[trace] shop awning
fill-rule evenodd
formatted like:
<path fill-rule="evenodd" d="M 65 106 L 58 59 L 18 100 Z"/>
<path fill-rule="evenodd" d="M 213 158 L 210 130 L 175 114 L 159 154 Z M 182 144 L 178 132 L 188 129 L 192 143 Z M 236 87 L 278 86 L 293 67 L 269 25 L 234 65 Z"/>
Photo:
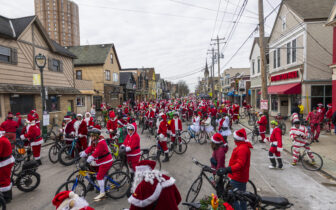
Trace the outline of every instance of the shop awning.
<path fill-rule="evenodd" d="M 80 90 L 81 94 L 86 95 L 93 95 L 96 93 L 92 90 Z"/>
<path fill-rule="evenodd" d="M 234 91 L 232 91 L 227 94 L 229 96 L 233 96 L 234 95 Z"/>
<path fill-rule="evenodd" d="M 301 83 L 292 83 L 290 84 L 279 85 L 269 86 L 268 89 L 268 94 L 301 94 Z"/>
<path fill-rule="evenodd" d="M 249 88 L 248 93 L 248 95 L 251 95 L 251 90 Z"/>

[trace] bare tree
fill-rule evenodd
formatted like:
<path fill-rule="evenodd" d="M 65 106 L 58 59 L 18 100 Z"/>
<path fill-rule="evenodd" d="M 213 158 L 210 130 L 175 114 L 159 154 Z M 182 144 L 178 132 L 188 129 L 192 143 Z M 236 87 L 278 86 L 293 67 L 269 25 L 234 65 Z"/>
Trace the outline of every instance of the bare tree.
<path fill-rule="evenodd" d="M 180 97 L 186 96 L 188 95 L 190 91 L 188 86 L 184 80 L 179 80 L 181 81 L 178 81 L 177 85 L 179 86 L 177 87 L 178 89 L 177 91 Z"/>

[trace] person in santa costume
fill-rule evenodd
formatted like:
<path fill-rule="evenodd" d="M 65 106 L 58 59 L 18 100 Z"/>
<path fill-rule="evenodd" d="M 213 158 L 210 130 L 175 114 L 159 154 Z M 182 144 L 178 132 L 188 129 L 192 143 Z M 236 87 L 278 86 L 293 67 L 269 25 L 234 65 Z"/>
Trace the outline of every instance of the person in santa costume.
<path fill-rule="evenodd" d="M 237 104 L 233 104 L 232 108 L 233 116 L 233 121 L 236 122 L 238 120 L 239 116 L 239 112 L 240 106 Z"/>
<path fill-rule="evenodd" d="M 12 142 L 14 148 L 14 144 L 16 139 L 16 129 L 18 128 L 18 124 L 17 122 L 13 120 L 13 115 L 10 111 L 7 116 L 6 122 L 5 120 L 0 126 L 6 133 L 6 137 Z"/>
<path fill-rule="evenodd" d="M 318 103 L 317 106 L 318 104 L 317 110 L 318 115 L 319 113 L 320 120 L 319 118 L 319 123 L 322 123 L 323 122 L 326 111 L 326 110 L 322 103 Z"/>
<path fill-rule="evenodd" d="M 175 142 L 176 138 L 176 133 L 181 132 L 183 131 L 182 126 L 182 122 L 180 118 L 179 120 L 179 114 L 180 113 L 176 112 L 175 111 L 174 116 L 170 123 L 171 138 L 172 142 Z M 178 140 L 179 148 L 180 152 L 182 149 L 182 145 L 180 145 L 181 143 L 181 137 L 180 136 Z"/>
<path fill-rule="evenodd" d="M 203 116 L 203 118 L 201 122 L 202 127 L 201 128 L 201 129 L 205 128 L 204 129 L 210 138 L 211 135 L 212 137 L 212 133 L 214 129 L 213 128 L 211 124 L 211 120 L 210 113 L 204 113 Z"/>
<path fill-rule="evenodd" d="M 90 207 L 87 201 L 83 198 L 71 191 L 63 191 L 59 193 L 53 198 L 52 203 L 56 208 L 56 210 L 94 210 L 94 208 Z"/>
<path fill-rule="evenodd" d="M 25 134 L 23 134 L 19 137 L 23 140 L 24 139 L 28 139 L 31 147 L 32 147 L 33 156 L 36 161 L 37 161 L 39 165 L 42 165 L 42 163 L 40 159 L 40 156 L 41 146 L 43 143 L 44 142 L 42 137 L 40 128 L 36 125 L 35 120 L 34 118 L 28 118 L 27 121 L 28 125 L 26 128 Z"/>
<path fill-rule="evenodd" d="M 228 117 L 226 112 L 223 112 L 222 115 L 223 116 L 220 120 L 218 124 L 219 124 L 218 130 L 221 135 L 222 135 L 225 140 L 226 142 L 228 137 L 229 136 L 231 135 L 230 125 L 230 121 L 229 117 Z"/>
<path fill-rule="evenodd" d="M 328 104 L 327 107 L 328 109 L 326 113 L 325 117 L 327 121 L 326 123 L 327 125 L 327 131 L 330 132 L 331 132 L 331 127 L 332 129 L 331 125 L 332 113 L 333 115 L 332 110 L 332 104 Z"/>
<path fill-rule="evenodd" d="M 137 132 L 137 128 L 136 123 L 132 123 L 127 125 L 127 135 L 123 143 L 120 147 L 120 148 L 125 150 L 126 151 L 127 161 L 130 167 L 130 172 L 133 174 L 137 165 L 139 161 L 141 156 L 140 141 L 140 137 Z"/>
<path fill-rule="evenodd" d="M 259 117 L 260 117 L 259 121 L 257 121 L 258 126 L 259 124 L 259 133 L 261 137 L 261 139 L 260 143 L 265 143 L 265 138 L 267 123 L 268 123 L 267 120 L 266 116 L 262 113 L 264 112 L 259 112 Z"/>
<path fill-rule="evenodd" d="M 31 110 L 27 117 L 28 118 L 33 118 L 35 121 L 36 125 L 40 128 L 40 123 L 39 116 L 36 111 L 36 109 L 32 109 L 34 110 Z"/>
<path fill-rule="evenodd" d="M 269 156 L 269 157 L 271 164 L 268 168 L 272 169 L 276 168 L 276 161 L 277 159 L 279 169 L 282 169 L 283 165 L 281 157 L 281 151 L 283 150 L 282 143 L 282 132 L 280 128 L 278 127 L 278 123 L 274 120 L 269 124 L 271 124 L 272 132 L 270 138 L 268 139 L 270 143 Z"/>
<path fill-rule="evenodd" d="M 5 132 L 6 133 L 4 129 L 0 127 L 0 191 L 3 195 L 6 202 L 9 203 L 12 199 L 12 191 L 11 174 L 12 168 L 14 164 L 15 160 L 13 156 L 12 155 L 12 151 L 11 144 L 8 138 L 6 137 L 5 136 Z"/>
<path fill-rule="evenodd" d="M 88 131 L 86 122 L 82 119 L 82 114 L 77 114 L 77 120 L 74 124 L 75 131 L 75 135 L 78 136 L 78 142 L 80 147 L 80 151 L 81 151 L 85 150 L 88 146 L 87 141 L 87 137 Z"/>
<path fill-rule="evenodd" d="M 107 123 L 107 129 L 109 132 L 110 138 L 113 138 L 117 132 L 118 126 L 118 120 L 117 116 L 116 116 L 114 111 L 111 111 L 109 115 L 110 118 Z"/>
<path fill-rule="evenodd" d="M 86 123 L 87 127 L 93 127 L 94 125 L 93 118 L 90 113 L 91 112 L 87 112 L 86 111 L 84 120 Z"/>
<path fill-rule="evenodd" d="M 193 117 L 192 121 L 193 123 L 190 127 L 190 129 L 196 133 L 198 133 L 200 130 L 200 124 L 202 113 L 200 112 L 196 113 L 198 112 L 196 112 Z"/>
<path fill-rule="evenodd" d="M 168 129 L 167 116 L 164 114 L 163 113 L 160 117 L 160 123 L 158 129 L 158 142 L 164 152 L 165 157 L 163 161 L 161 162 L 168 162 L 169 160 L 169 154 L 168 156 L 169 151 L 167 145 L 167 133 Z"/>
<path fill-rule="evenodd" d="M 242 129 L 235 131 L 233 134 L 234 141 L 237 147 L 233 149 L 229 163 L 229 166 L 224 168 L 220 169 L 223 174 L 228 174 L 231 179 L 230 183 L 234 190 L 236 187 L 239 191 L 246 192 L 246 184 L 249 179 L 249 175 L 250 163 L 251 153 L 250 149 L 253 148 L 251 144 L 247 139 L 246 131 L 243 127 Z M 245 201 L 236 201 L 233 205 L 234 209 L 246 210 L 247 206 Z"/>
<path fill-rule="evenodd" d="M 318 114 L 317 109 L 318 108 L 314 107 L 312 112 L 309 112 L 309 113 L 306 119 L 310 124 L 311 130 L 313 136 L 311 137 L 313 138 L 312 142 L 319 142 L 318 137 L 319 139 L 320 131 L 320 117 L 321 119 L 319 112 Z"/>
<path fill-rule="evenodd" d="M 227 142 L 220 133 L 216 133 L 212 136 L 211 141 L 211 147 L 213 151 L 212 156 L 210 160 L 211 166 L 213 169 L 217 170 L 220 168 L 224 168 L 225 166 L 225 156 L 228 150 L 228 146 Z"/>
<path fill-rule="evenodd" d="M 91 146 L 89 146 L 86 150 L 81 152 L 80 155 L 81 158 L 86 157 L 88 156 L 87 161 L 90 165 L 99 167 L 98 172 L 96 177 L 100 190 L 100 194 L 94 198 L 95 201 L 99 201 L 103 198 L 105 197 L 105 182 L 104 178 L 107 174 L 113 163 L 112 156 L 110 152 L 107 144 L 104 138 L 101 134 L 101 129 L 99 125 L 96 126 L 96 127 L 92 129 L 91 136 Z"/>
<path fill-rule="evenodd" d="M 70 116 L 65 116 L 64 119 L 65 124 L 64 125 L 63 129 L 61 131 L 63 135 L 63 140 L 67 141 L 65 142 L 70 144 L 74 139 L 75 135 L 74 121 L 73 123 L 72 118 L 71 116 Z"/>
<path fill-rule="evenodd" d="M 128 201 L 131 205 L 129 210 L 179 210 L 178 206 L 181 201 L 181 196 L 175 184 L 175 179 L 172 177 L 170 177 L 158 170 L 154 170 L 156 162 L 151 160 L 144 160 L 139 162 L 138 166 L 136 167 L 136 171 L 131 191 L 132 191 L 132 195 L 128 199 Z"/>

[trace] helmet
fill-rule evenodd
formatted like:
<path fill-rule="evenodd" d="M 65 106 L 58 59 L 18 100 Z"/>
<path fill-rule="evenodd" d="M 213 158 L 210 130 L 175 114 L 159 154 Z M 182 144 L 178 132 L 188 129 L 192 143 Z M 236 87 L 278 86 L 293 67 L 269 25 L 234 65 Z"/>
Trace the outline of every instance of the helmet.
<path fill-rule="evenodd" d="M 272 125 L 278 126 L 278 123 L 274 120 L 272 120 L 271 122 L 271 126 Z"/>

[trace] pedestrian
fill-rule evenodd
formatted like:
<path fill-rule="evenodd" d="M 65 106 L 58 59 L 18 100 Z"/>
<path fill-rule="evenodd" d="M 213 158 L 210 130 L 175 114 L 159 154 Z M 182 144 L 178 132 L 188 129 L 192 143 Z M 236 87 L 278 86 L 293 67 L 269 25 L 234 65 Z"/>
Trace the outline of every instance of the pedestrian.
<path fill-rule="evenodd" d="M 18 128 L 18 124 L 17 122 L 13 120 L 13 114 L 10 112 L 8 112 L 7 119 L 0 125 L 6 133 L 6 137 L 10 140 L 13 145 L 14 145 L 16 138 L 16 129 Z"/>
<path fill-rule="evenodd" d="M 157 162 L 150 160 L 141 160 L 136 168 L 136 171 L 131 191 L 133 193 L 128 199 L 128 201 L 131 205 L 129 210 L 151 210 L 155 209 L 162 210 L 179 210 L 178 206 L 181 201 L 181 196 L 175 184 L 175 179 L 166 175 L 162 172 L 154 169 Z"/>
<path fill-rule="evenodd" d="M 259 133 L 261 137 L 261 139 L 260 143 L 265 143 L 265 136 L 267 124 L 268 123 L 267 120 L 266 116 L 262 113 L 264 112 L 259 112 L 259 116 L 260 118 L 258 122 L 257 120 L 257 124 L 259 124 Z"/>
<path fill-rule="evenodd" d="M 306 121 L 309 121 L 311 129 L 312 135 L 312 144 L 315 140 L 315 142 L 319 142 L 318 137 L 319 139 L 320 129 L 320 116 L 322 112 L 321 110 L 319 114 L 317 111 L 317 109 L 318 108 L 314 107 L 312 112 L 309 113 L 306 119 Z"/>
<path fill-rule="evenodd" d="M 269 157 L 271 164 L 268 168 L 272 169 L 276 168 L 276 161 L 277 159 L 279 169 L 282 169 L 283 165 L 281 157 L 281 153 L 283 149 L 282 146 L 282 132 L 280 128 L 278 127 L 278 123 L 275 120 L 271 121 L 272 132 L 271 135 L 269 139 L 271 145 L 270 146 L 269 153 Z"/>
<path fill-rule="evenodd" d="M 221 170 L 221 173 L 228 174 L 230 179 L 231 179 L 230 183 L 233 188 L 243 192 L 247 191 L 246 190 L 246 184 L 249 179 L 249 175 L 250 163 L 251 153 L 250 149 L 254 147 L 251 144 L 247 139 L 246 131 L 243 127 L 242 129 L 235 131 L 233 135 L 234 141 L 237 147 L 233 149 L 229 163 L 229 166 L 218 170 Z M 246 201 L 236 201 L 233 205 L 235 210 L 246 210 L 247 206 Z"/>
<path fill-rule="evenodd" d="M 0 127 L 0 193 L 2 193 L 4 198 L 6 202 L 7 203 L 11 202 L 12 198 L 12 191 L 11 174 L 12 168 L 14 164 L 15 160 L 12 154 L 11 144 L 9 140 L 5 135 L 5 133 L 6 133 L 4 129 Z"/>
<path fill-rule="evenodd" d="M 17 122 L 17 126 L 18 126 L 16 130 L 16 138 L 19 138 L 21 133 L 24 126 L 24 120 L 22 118 L 20 113 L 18 112 L 17 111 L 15 118 L 14 116 L 14 121 Z"/>
<path fill-rule="evenodd" d="M 101 134 L 101 130 L 100 126 L 97 126 L 92 130 L 91 135 L 91 146 L 89 146 L 86 150 L 81 152 L 80 155 L 81 158 L 86 157 L 88 156 L 87 161 L 90 165 L 94 166 L 98 166 L 98 172 L 96 177 L 99 187 L 100 191 L 99 195 L 94 198 L 95 201 L 99 201 L 103 198 L 105 197 L 105 182 L 104 177 L 108 174 L 109 170 L 111 167 L 113 162 L 111 153 L 110 152 L 106 142 L 104 138 Z"/>
<path fill-rule="evenodd" d="M 296 113 L 299 115 L 300 113 L 300 109 L 297 103 L 296 102 L 293 106 L 292 111 L 291 109 L 291 114 Z"/>
<path fill-rule="evenodd" d="M 332 111 L 332 104 L 328 104 L 327 107 L 328 109 L 325 115 L 326 121 L 326 128 L 328 132 L 331 132 L 331 127 L 332 123 L 331 125 Z"/>
<path fill-rule="evenodd" d="M 332 116 L 332 122 L 334 126 L 334 133 L 336 136 L 336 111 L 335 111 Z"/>
<path fill-rule="evenodd" d="M 217 170 L 220 168 L 224 168 L 225 166 L 225 156 L 228 150 L 228 146 L 227 142 L 220 133 L 216 133 L 212 136 L 211 141 L 211 147 L 213 151 L 212 156 L 210 160 L 211 166 L 213 169 Z"/>
<path fill-rule="evenodd" d="M 303 106 L 301 101 L 300 100 L 298 107 L 300 111 L 299 112 L 299 119 L 302 120 L 303 118 L 304 106 Z"/>
<path fill-rule="evenodd" d="M 167 137 L 168 127 L 167 118 L 165 114 L 162 114 L 160 117 L 160 122 L 158 130 L 158 142 L 164 153 L 165 157 L 163 161 L 161 162 L 168 162 L 169 160 L 169 150 L 167 146 Z"/>
<path fill-rule="evenodd" d="M 175 111 L 174 116 L 170 123 L 171 137 L 172 142 L 175 142 L 176 140 L 176 135 L 178 132 L 182 132 L 183 130 L 182 126 L 182 122 L 180 118 L 179 120 L 179 114 L 180 113 L 176 112 Z M 179 137 L 177 145 L 178 143 L 179 147 L 179 151 L 182 151 L 181 138 L 182 137 Z"/>

